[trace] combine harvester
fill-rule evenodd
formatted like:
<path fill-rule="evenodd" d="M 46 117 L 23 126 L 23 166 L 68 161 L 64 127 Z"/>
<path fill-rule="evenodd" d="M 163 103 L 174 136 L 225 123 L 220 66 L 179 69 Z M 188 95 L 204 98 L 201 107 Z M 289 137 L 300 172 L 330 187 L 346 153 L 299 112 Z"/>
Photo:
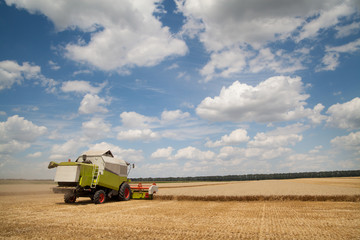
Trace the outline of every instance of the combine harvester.
<path fill-rule="evenodd" d="M 153 199 L 153 195 L 159 190 L 155 183 L 151 185 L 133 184 L 129 185 L 128 175 L 131 169 L 130 163 L 127 162 L 121 159 L 114 158 L 113 154 L 109 151 L 89 151 L 78 157 L 75 162 L 70 162 L 72 161 L 57 163 L 52 161 L 47 168 L 57 168 L 54 181 L 58 183 L 57 187 L 53 188 L 53 193 L 64 193 L 64 199 L 65 203 L 74 203 L 78 197 L 90 197 L 95 204 L 102 204 L 109 198 L 125 201 L 132 199 Z"/>

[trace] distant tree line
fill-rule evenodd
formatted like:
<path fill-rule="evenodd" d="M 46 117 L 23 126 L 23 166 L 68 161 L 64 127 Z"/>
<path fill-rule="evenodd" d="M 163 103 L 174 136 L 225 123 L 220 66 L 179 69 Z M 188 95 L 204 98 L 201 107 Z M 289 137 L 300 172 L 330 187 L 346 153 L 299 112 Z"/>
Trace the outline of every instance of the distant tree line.
<path fill-rule="evenodd" d="M 308 178 L 314 178 L 337 177 L 351 177 L 360 176 L 360 170 L 349 170 L 347 171 L 332 171 L 310 172 L 284 173 L 259 174 L 232 175 L 220 176 L 207 176 L 185 177 L 160 177 L 154 178 L 150 177 L 146 178 L 131 178 L 131 181 L 138 182 L 171 182 L 202 181 L 243 181 L 260 180 L 283 179 Z"/>

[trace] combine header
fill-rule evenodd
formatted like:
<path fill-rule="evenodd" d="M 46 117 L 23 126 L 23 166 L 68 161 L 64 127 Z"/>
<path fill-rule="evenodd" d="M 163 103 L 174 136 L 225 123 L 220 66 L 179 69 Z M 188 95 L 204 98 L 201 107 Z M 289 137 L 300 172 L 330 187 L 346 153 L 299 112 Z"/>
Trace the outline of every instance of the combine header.
<path fill-rule="evenodd" d="M 153 194 L 157 192 L 158 190 L 158 188 L 155 183 L 146 185 L 141 184 L 143 183 L 139 183 L 137 184 L 130 184 L 130 187 L 132 191 L 132 198 L 135 199 L 153 199 Z"/>
<path fill-rule="evenodd" d="M 153 195 L 159 190 L 155 183 L 151 185 L 143 185 L 140 183 L 136 185 L 132 184 L 130 185 L 127 177 L 131 169 L 130 164 L 121 159 L 114 158 L 113 154 L 109 151 L 88 151 L 77 158 L 75 162 L 70 161 L 58 163 L 52 161 L 47 168 L 57 168 L 57 169 L 54 181 L 58 183 L 57 187 L 53 188 L 54 193 L 64 193 L 64 199 L 65 203 L 74 203 L 78 197 L 90 197 L 95 204 L 100 204 L 111 198 L 124 201 L 128 201 L 132 198 L 137 199 L 153 199 Z"/>

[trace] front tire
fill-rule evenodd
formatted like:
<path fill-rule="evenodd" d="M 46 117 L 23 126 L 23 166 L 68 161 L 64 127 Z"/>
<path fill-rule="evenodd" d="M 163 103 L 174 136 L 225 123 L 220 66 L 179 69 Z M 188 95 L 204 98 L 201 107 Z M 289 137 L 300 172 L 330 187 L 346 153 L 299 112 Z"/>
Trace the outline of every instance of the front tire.
<path fill-rule="evenodd" d="M 96 191 L 94 195 L 93 200 L 95 204 L 100 204 L 104 203 L 106 199 L 106 195 L 105 191 L 101 190 L 97 190 L 99 191 Z"/>
<path fill-rule="evenodd" d="M 130 200 L 131 196 L 131 189 L 128 183 L 124 182 L 126 183 L 124 183 L 120 186 L 119 193 L 119 200 L 122 201 L 126 201 Z"/>
<path fill-rule="evenodd" d="M 64 202 L 67 203 L 75 203 L 76 199 L 76 195 L 72 192 L 67 192 L 69 193 L 65 193 L 64 198 Z"/>

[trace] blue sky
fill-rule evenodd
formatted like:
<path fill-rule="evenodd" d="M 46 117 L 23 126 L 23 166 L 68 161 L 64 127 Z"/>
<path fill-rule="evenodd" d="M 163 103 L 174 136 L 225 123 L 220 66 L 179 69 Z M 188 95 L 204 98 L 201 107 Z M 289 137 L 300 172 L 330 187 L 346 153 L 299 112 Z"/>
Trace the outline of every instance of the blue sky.
<path fill-rule="evenodd" d="M 360 169 L 360 1 L 282 1 L 278 0 L 236 1 L 185 0 L 91 1 L 0 0 L 0 178 L 27 178 L 46 179 L 54 177 L 54 171 L 46 169 L 49 161 L 67 161 L 90 149 L 110 149 L 116 156 L 137 165 L 130 177 L 165 177 L 338 170 Z"/>

